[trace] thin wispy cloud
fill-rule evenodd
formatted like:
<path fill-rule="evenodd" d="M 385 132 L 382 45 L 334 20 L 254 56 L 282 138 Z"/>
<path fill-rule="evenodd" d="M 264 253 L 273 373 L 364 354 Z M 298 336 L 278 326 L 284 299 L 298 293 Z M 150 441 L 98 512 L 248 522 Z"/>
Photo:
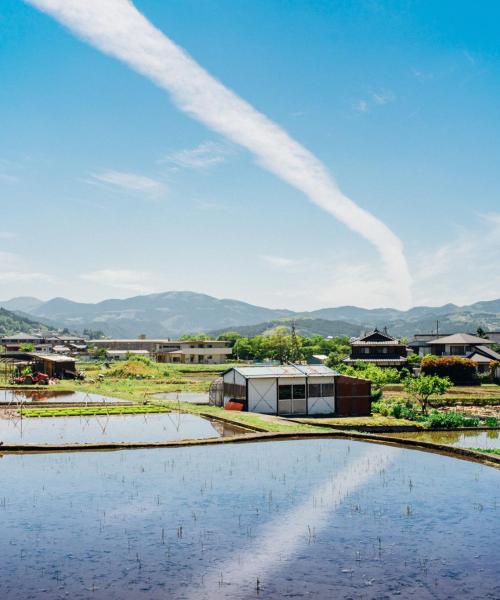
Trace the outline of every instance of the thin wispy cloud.
<path fill-rule="evenodd" d="M 14 253 L 0 251 L 0 282 L 4 284 L 41 281 L 51 282 L 53 279 L 50 275 L 45 273 L 31 270 L 22 257 Z"/>
<path fill-rule="evenodd" d="M 95 184 L 97 183 L 109 186 L 118 191 L 135 192 L 139 192 L 151 198 L 158 198 L 166 195 L 166 186 L 161 182 L 150 177 L 134 173 L 110 170 L 99 173 L 94 173 L 87 179 L 87 183 Z"/>
<path fill-rule="evenodd" d="M 13 232 L 9 231 L 0 231 L 0 240 L 8 240 L 15 239 L 17 236 L 17 234 Z"/>
<path fill-rule="evenodd" d="M 18 182 L 19 178 L 16 176 L 11 175 L 6 173 L 0 173 L 0 183 L 10 184 L 14 184 Z"/>
<path fill-rule="evenodd" d="M 203 211 L 225 211 L 229 209 L 229 207 L 223 204 L 219 203 L 215 201 L 208 201 L 199 199 L 195 201 L 195 206 L 198 210 Z"/>
<path fill-rule="evenodd" d="M 386 105 L 395 101 L 396 98 L 394 93 L 390 90 L 381 90 L 379 91 L 370 93 L 366 98 L 360 99 L 353 103 L 352 107 L 355 112 L 364 113 L 370 112 L 372 108 Z"/>
<path fill-rule="evenodd" d="M 160 162 L 172 164 L 177 167 L 191 169 L 208 169 L 219 165 L 225 161 L 229 152 L 228 148 L 221 144 L 210 141 L 206 141 L 191 149 L 185 149 L 171 153 L 164 157 Z"/>
<path fill-rule="evenodd" d="M 266 264 L 275 269 L 280 270 L 296 270 L 304 266 L 304 261 L 285 257 L 281 256 L 271 255 L 261 255 L 260 257 Z"/>
<path fill-rule="evenodd" d="M 374 104 L 381 106 L 394 102 L 395 96 L 393 92 L 389 90 L 383 90 L 372 94 L 371 98 Z"/>
<path fill-rule="evenodd" d="M 153 282 L 155 278 L 153 274 L 148 272 L 138 271 L 123 269 L 101 269 L 82 274 L 80 277 L 83 280 L 104 286 L 140 294 L 156 292 Z"/>
<path fill-rule="evenodd" d="M 353 109 L 357 112 L 363 113 L 368 112 L 369 108 L 368 102 L 365 100 L 358 100 L 360 101 L 356 101 L 353 105 Z"/>
<path fill-rule="evenodd" d="M 416 260 L 415 269 L 416 298 L 419 304 L 442 304 L 452 301 L 465 304 L 482 299 L 498 298 L 500 290 L 500 212 L 480 215 L 477 222 L 456 230 L 455 236 L 434 248 L 430 248 L 420 253 Z"/>
<path fill-rule="evenodd" d="M 382 222 L 342 193 L 325 167 L 313 154 L 293 139 L 282 129 L 214 78 L 184 51 L 150 23 L 128 0 L 24 0 L 54 17 L 92 45 L 124 62 L 170 93 L 173 102 L 181 109 L 213 130 L 252 152 L 262 166 L 305 194 L 312 202 L 331 214 L 374 245 L 378 251 L 386 268 L 388 283 L 392 287 L 396 304 L 406 306 L 410 304 L 411 279 L 401 240 Z"/>

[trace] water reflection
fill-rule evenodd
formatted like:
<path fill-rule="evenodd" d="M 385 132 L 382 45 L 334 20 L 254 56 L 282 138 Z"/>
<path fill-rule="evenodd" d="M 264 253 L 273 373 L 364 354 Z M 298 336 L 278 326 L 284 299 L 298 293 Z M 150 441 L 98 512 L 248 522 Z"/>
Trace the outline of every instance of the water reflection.
<path fill-rule="evenodd" d="M 194 438 L 192 439 L 226 436 L 244 432 L 242 430 L 194 415 L 171 412 L 136 415 L 117 415 L 54 417 L 0 419 L 0 440 L 5 444 L 59 444 L 121 442 L 156 442 Z"/>
<path fill-rule="evenodd" d="M 395 437 L 407 439 L 417 440 L 467 448 L 500 448 L 500 431 L 496 430 L 489 430 L 487 431 L 434 431 L 412 432 L 407 432 L 383 434 L 389 437 Z"/>
<path fill-rule="evenodd" d="M 113 403 L 128 404 L 128 401 L 102 395 L 78 391 L 68 391 L 52 390 L 47 387 L 41 387 L 35 390 L 13 389 L 4 389 L 0 390 L 0 405 L 18 405 L 28 403 L 65 403 L 100 404 Z"/>
<path fill-rule="evenodd" d="M 104 453 L 5 455 L 0 461 L 1 492 L 0 497 L 0 597 L 12 600 L 69 597 L 76 599 L 229 599 L 306 597 L 311 598 L 360 598 L 472 599 L 499 598 L 498 561 L 500 474 L 496 469 L 439 455 L 345 440 L 322 439 L 266 443 Z"/>
<path fill-rule="evenodd" d="M 166 399 L 172 401 L 176 401 L 193 403 L 200 404 L 208 404 L 209 402 L 208 393 L 186 392 L 159 392 L 154 394 L 153 393 L 153 397 L 162 399 Z"/>

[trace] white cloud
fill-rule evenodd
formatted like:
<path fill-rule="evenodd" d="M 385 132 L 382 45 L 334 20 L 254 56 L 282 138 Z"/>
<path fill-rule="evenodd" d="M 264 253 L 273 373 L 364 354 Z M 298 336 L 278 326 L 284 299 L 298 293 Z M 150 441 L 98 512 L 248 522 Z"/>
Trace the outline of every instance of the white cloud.
<path fill-rule="evenodd" d="M 23 259 L 19 255 L 9 252 L 0 251 L 0 281 L 2 284 L 39 281 L 52 281 L 52 277 L 45 273 L 33 271 L 30 270 Z"/>
<path fill-rule="evenodd" d="M 420 253 L 416 258 L 415 275 L 415 299 L 420 304 L 442 304 L 452 301 L 458 304 L 466 304 L 483 299 L 491 299 L 500 297 L 500 213 L 491 213 L 481 216 L 477 225 L 471 224 L 466 228 L 460 228 L 453 239 L 447 241 L 438 246 Z"/>
<path fill-rule="evenodd" d="M 0 182 L 8 184 L 13 184 L 18 182 L 19 178 L 15 176 L 8 174 L 4 173 L 0 173 Z"/>
<path fill-rule="evenodd" d="M 198 210 L 207 211 L 224 211 L 229 210 L 227 206 L 214 201 L 198 199 L 195 201 L 195 205 Z"/>
<path fill-rule="evenodd" d="M 368 102 L 365 100 L 359 100 L 353 104 L 353 109 L 357 112 L 363 113 L 368 112 L 369 108 Z"/>
<path fill-rule="evenodd" d="M 266 263 L 273 268 L 280 270 L 296 270 L 304 266 L 304 261 L 298 260 L 293 259 L 280 256 L 270 255 L 261 255 L 261 259 Z"/>
<path fill-rule="evenodd" d="M 93 184 L 98 183 L 106 184 L 121 191 L 136 192 L 141 192 L 151 198 L 158 198 L 166 193 L 166 186 L 161 182 L 155 179 L 143 175 L 127 172 L 123 172 L 110 170 L 104 172 L 91 174 L 91 179 L 86 181 Z"/>
<path fill-rule="evenodd" d="M 393 92 L 389 90 L 383 90 L 372 94 L 372 100 L 374 104 L 382 106 L 392 102 L 395 100 L 395 96 Z"/>
<path fill-rule="evenodd" d="M 178 46 L 157 29 L 128 0 L 26 0 L 32 5 L 50 14 L 92 45 L 124 62 L 170 93 L 172 99 L 178 107 L 213 130 L 252 152 L 262 166 L 302 192 L 314 203 L 372 243 L 379 252 L 386 271 L 386 285 L 392 288 L 394 304 L 409 305 L 411 279 L 401 241 L 385 224 L 344 195 L 322 163 L 309 151 L 293 139 L 282 129 L 215 79 Z"/>
<path fill-rule="evenodd" d="M 13 239 L 17 237 L 17 234 L 13 232 L 7 231 L 0 231 L 0 240 L 9 240 Z"/>
<path fill-rule="evenodd" d="M 361 113 L 366 113 L 370 111 L 372 107 L 383 106 L 392 102 L 395 101 L 395 97 L 394 93 L 390 90 L 382 90 L 377 92 L 373 92 L 370 94 L 368 99 L 360 99 L 353 103 L 352 107 L 354 111 Z"/>
<path fill-rule="evenodd" d="M 148 272 L 123 269 L 103 269 L 81 274 L 81 279 L 95 284 L 128 291 L 140 294 L 145 293 L 151 293 L 156 291 L 154 284 L 155 278 L 153 274 Z"/>
<path fill-rule="evenodd" d="M 171 163 L 180 168 L 199 169 L 207 169 L 218 165 L 224 162 L 229 151 L 227 147 L 218 143 L 210 141 L 206 141 L 201 143 L 196 147 L 192 149 L 186 149 L 171 153 L 159 162 L 164 162 Z"/>

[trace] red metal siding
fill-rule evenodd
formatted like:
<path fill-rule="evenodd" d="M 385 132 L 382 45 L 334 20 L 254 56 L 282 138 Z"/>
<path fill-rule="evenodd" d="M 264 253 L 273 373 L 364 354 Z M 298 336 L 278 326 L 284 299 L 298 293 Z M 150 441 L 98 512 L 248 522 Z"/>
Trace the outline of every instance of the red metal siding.
<path fill-rule="evenodd" d="M 335 398 L 336 412 L 337 416 L 366 416 L 371 414 L 371 381 L 342 375 L 335 378 L 336 384 L 336 394 Z"/>

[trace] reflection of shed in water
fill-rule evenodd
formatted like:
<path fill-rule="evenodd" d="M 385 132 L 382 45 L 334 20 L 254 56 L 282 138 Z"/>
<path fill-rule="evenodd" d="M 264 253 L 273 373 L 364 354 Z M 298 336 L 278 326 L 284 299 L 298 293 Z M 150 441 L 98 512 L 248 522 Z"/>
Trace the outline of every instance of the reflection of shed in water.
<path fill-rule="evenodd" d="M 49 377 L 62 379 L 75 378 L 76 374 L 76 359 L 71 357 L 61 355 L 30 353 L 29 355 L 32 360 L 32 368 L 34 372 L 39 372 L 46 373 Z"/>

